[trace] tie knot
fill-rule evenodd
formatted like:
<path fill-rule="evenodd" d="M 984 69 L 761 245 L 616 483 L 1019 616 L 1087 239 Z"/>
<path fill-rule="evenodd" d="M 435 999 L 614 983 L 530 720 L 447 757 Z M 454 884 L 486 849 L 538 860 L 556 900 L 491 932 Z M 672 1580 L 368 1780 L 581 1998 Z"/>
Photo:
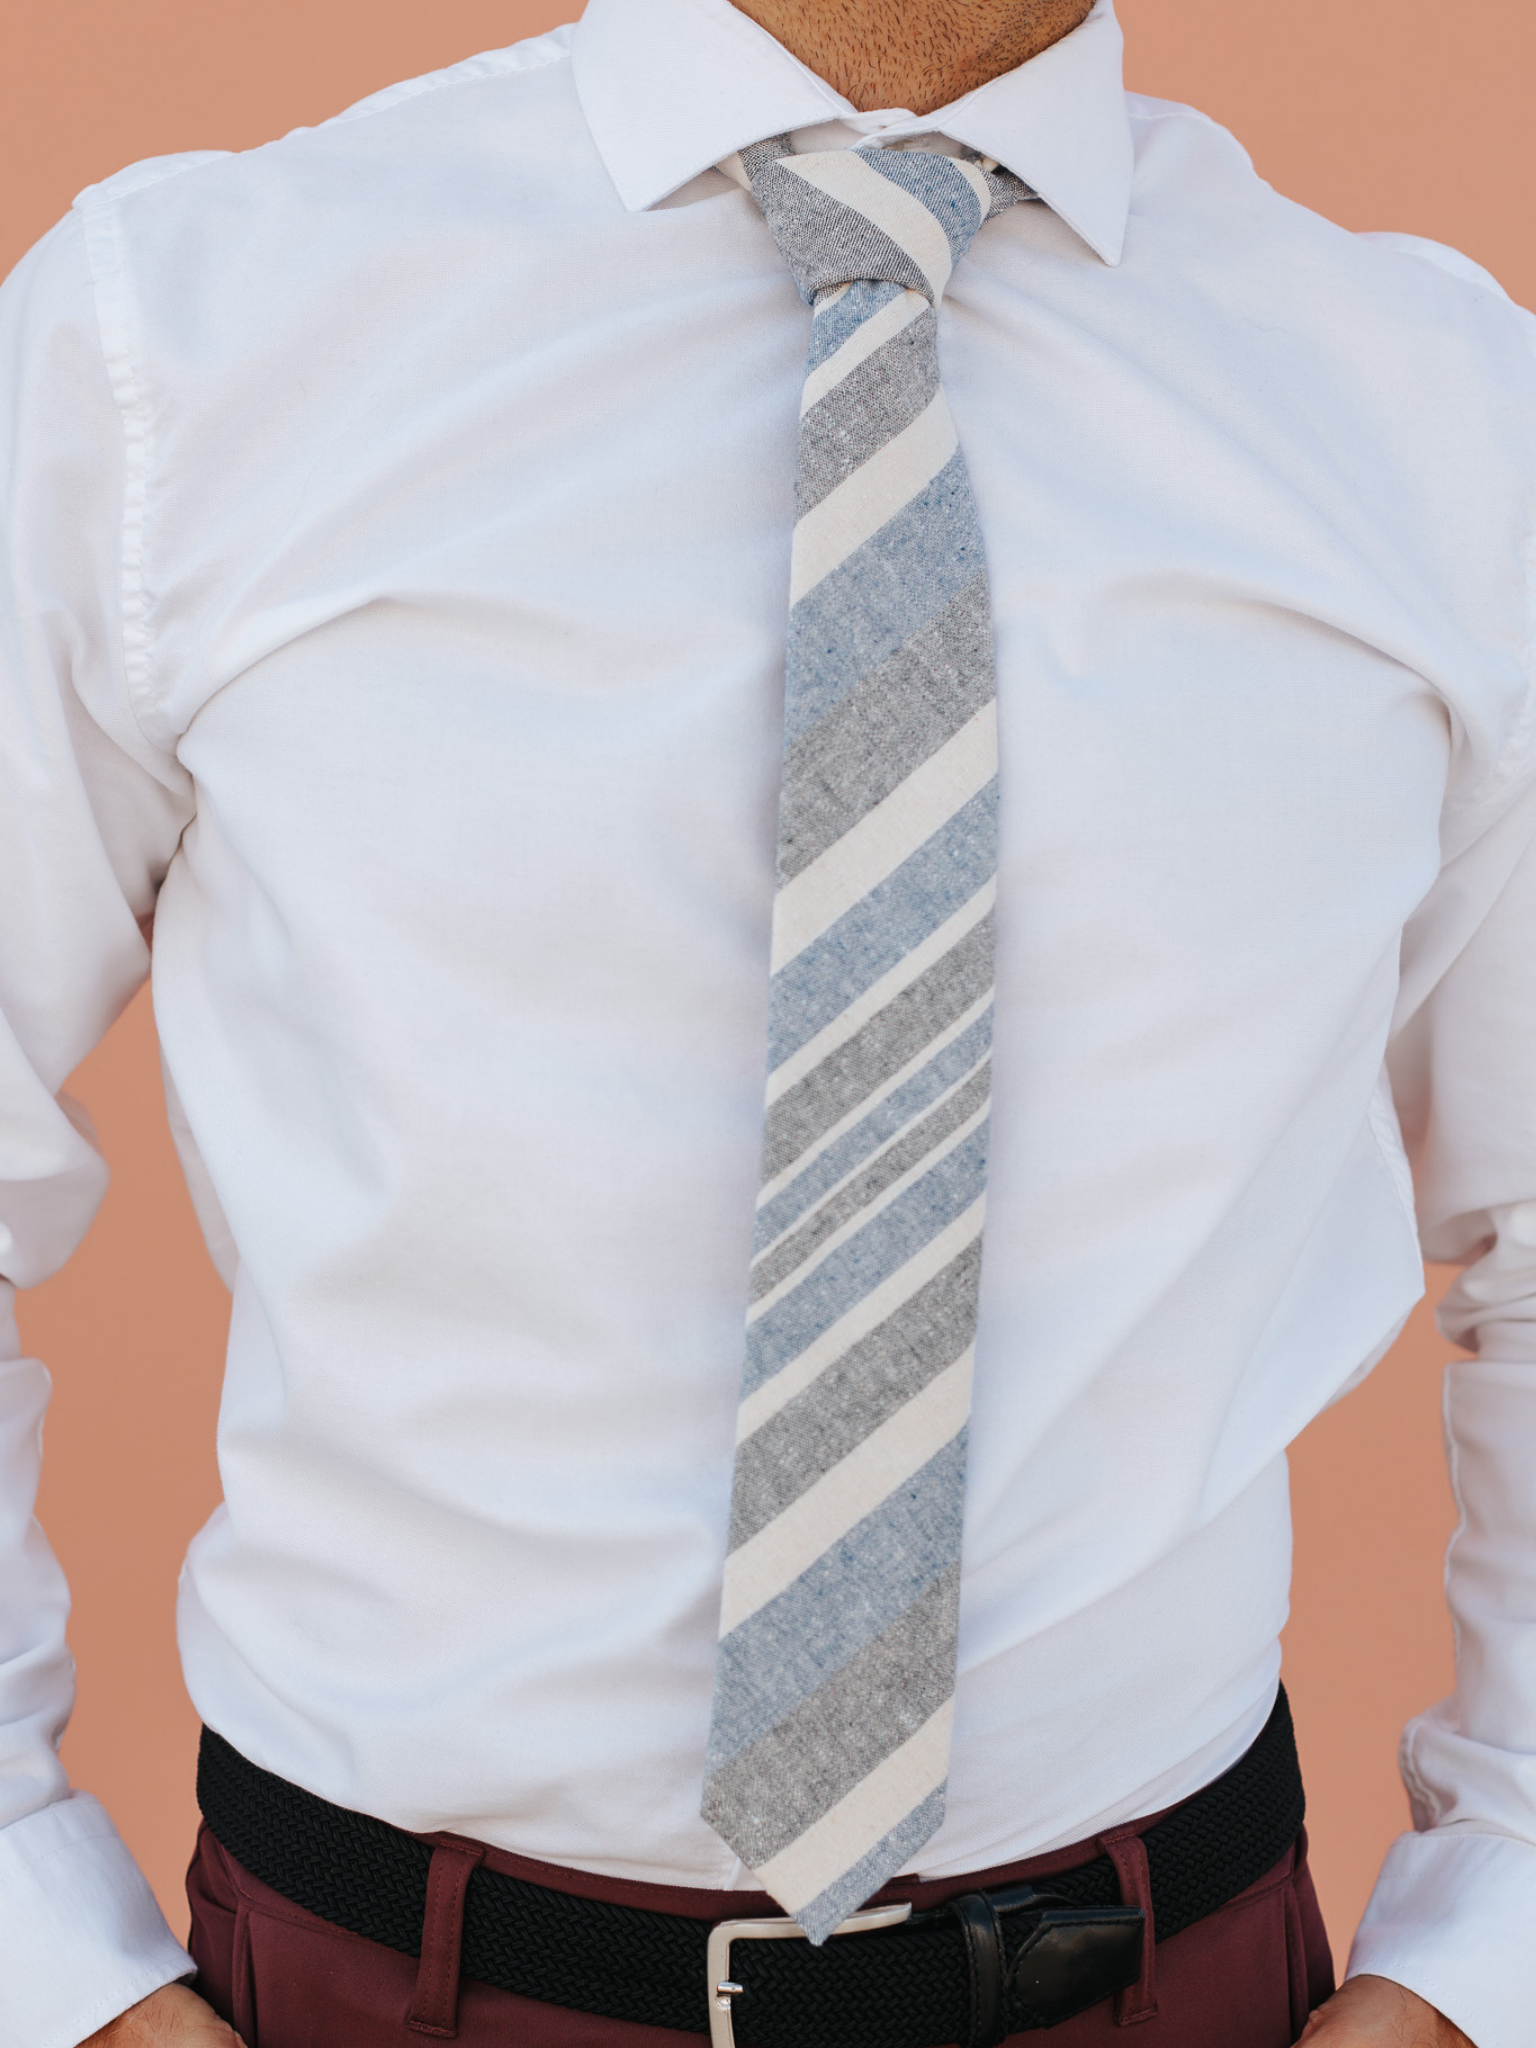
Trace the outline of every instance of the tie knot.
<path fill-rule="evenodd" d="M 884 281 L 921 291 L 936 306 L 951 272 L 987 218 L 1034 194 L 1012 173 L 934 151 L 880 149 L 793 153 L 786 136 L 743 149 L 741 160 L 755 198 L 805 300 L 813 305 L 819 291 L 860 281 Z"/>

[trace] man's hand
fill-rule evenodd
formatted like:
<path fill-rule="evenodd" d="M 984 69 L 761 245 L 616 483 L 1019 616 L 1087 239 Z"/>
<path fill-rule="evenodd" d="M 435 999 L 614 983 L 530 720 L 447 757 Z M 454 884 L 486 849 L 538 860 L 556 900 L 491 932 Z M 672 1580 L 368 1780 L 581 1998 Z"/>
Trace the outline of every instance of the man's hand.
<path fill-rule="evenodd" d="M 1339 1992 L 1311 2017 L 1298 2048 L 1474 2048 L 1468 2037 L 1425 2001 L 1397 1983 L 1366 1974 L 1348 1981 Z"/>
<path fill-rule="evenodd" d="M 173 1984 L 154 1993 L 91 2036 L 80 2048 L 242 2048 L 239 2038 L 207 2005 L 183 1984 Z"/>

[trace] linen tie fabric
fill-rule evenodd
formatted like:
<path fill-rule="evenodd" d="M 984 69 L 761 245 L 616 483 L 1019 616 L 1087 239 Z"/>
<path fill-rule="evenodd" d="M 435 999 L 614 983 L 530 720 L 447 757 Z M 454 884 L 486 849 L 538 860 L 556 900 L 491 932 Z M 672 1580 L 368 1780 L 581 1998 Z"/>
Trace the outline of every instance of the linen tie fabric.
<path fill-rule="evenodd" d="M 784 137 L 741 153 L 750 187 L 815 317 L 801 409 L 770 1002 L 768 1106 L 703 1816 L 818 1943 L 914 1856 L 943 1820 L 954 1684 L 965 1452 L 982 1235 L 989 1106 L 997 755 L 990 610 L 981 536 L 938 370 L 936 309 L 949 274 L 984 221 L 1032 193 L 1008 172 L 924 150 L 794 154 Z"/>

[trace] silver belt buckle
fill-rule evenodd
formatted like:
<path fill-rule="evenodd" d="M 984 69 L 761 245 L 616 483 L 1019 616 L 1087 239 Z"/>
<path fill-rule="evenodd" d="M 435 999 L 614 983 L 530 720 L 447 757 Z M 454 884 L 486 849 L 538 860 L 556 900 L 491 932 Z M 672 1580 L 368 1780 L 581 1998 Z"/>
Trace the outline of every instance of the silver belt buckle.
<path fill-rule="evenodd" d="M 716 1924 L 709 1933 L 706 1953 L 711 2048 L 735 2048 L 732 2011 L 734 1998 L 743 1994 L 744 1987 L 730 1979 L 730 1953 L 733 1942 L 743 1940 L 805 1939 L 803 1930 L 794 1919 L 787 1917 L 729 1920 Z M 913 1908 L 909 1902 L 866 1909 L 849 1916 L 834 1932 L 831 1939 L 900 1925 L 909 1919 Z"/>

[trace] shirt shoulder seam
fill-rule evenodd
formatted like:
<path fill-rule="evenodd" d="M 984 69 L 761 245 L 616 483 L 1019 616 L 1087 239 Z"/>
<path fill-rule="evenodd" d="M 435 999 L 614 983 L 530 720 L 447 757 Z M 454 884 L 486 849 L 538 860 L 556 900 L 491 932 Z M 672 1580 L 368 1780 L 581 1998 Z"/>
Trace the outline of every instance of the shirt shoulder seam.
<path fill-rule="evenodd" d="M 82 192 L 73 204 L 81 225 L 103 361 L 123 432 L 124 482 L 119 528 L 118 569 L 118 626 L 128 707 L 144 739 L 159 752 L 173 749 L 175 736 L 164 731 L 154 699 L 153 641 L 145 569 L 152 417 L 134 356 L 132 298 L 118 200 L 201 165 L 211 153 L 143 164 Z"/>

